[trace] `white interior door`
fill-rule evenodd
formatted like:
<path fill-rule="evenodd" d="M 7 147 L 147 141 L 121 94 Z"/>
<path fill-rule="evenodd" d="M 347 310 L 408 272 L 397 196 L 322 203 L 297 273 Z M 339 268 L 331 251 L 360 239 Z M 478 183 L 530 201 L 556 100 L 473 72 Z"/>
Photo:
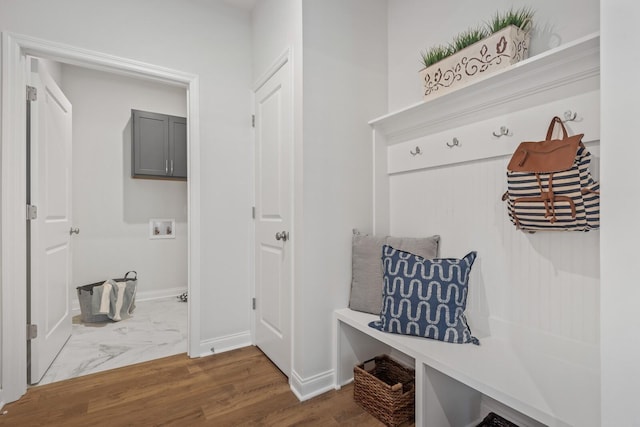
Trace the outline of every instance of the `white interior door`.
<path fill-rule="evenodd" d="M 292 156 L 292 112 L 290 66 L 288 61 L 255 93 L 255 122 L 256 158 L 255 173 L 256 211 L 255 232 L 256 252 L 255 256 L 256 270 L 255 284 L 256 290 L 255 340 L 258 347 L 288 376 L 290 375 L 291 353 L 291 316 L 292 244 L 290 235 L 293 209 L 292 184 L 293 165 Z"/>
<path fill-rule="evenodd" d="M 31 68 L 29 85 L 36 88 L 36 100 L 30 102 L 30 147 L 28 203 L 37 207 L 37 217 L 28 222 L 30 251 L 29 264 L 28 313 L 29 323 L 37 326 L 37 337 L 30 340 L 28 346 L 28 379 L 31 384 L 38 383 L 70 336 L 72 323 L 70 306 L 71 258 L 70 244 L 71 214 L 71 174 L 72 108 L 70 103 L 48 73 L 42 61 L 33 58 L 28 61 Z"/>

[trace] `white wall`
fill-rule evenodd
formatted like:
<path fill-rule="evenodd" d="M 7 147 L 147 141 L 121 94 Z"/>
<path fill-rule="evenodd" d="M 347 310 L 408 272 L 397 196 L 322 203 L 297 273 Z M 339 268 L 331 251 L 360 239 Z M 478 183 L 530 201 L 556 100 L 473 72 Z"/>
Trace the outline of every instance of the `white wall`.
<path fill-rule="evenodd" d="M 250 135 L 251 37 L 249 12 L 229 6 L 220 1 L 191 0 L 187 1 L 167 0 L 110 1 L 90 0 L 24 1 L 0 0 L 0 30 L 18 33 L 196 74 L 199 78 L 201 156 L 199 160 L 202 186 L 200 215 L 202 219 L 201 248 L 201 295 L 200 300 L 192 303 L 200 305 L 201 320 L 200 331 L 204 349 L 217 339 L 238 334 L 248 337 L 249 323 L 249 266 L 250 188 L 247 159 L 250 154 Z"/>
<path fill-rule="evenodd" d="M 301 2 L 293 0 L 259 0 L 252 11 L 252 34 L 253 82 L 257 81 L 286 49 L 293 49 L 293 61 L 299 65 L 296 71 L 301 72 L 301 56 L 298 60 L 302 47 L 301 42 L 302 38 L 301 29 Z M 299 78 L 297 74 L 293 78 Z"/>
<path fill-rule="evenodd" d="M 636 143 L 637 122 L 640 112 L 637 100 L 639 93 L 636 70 L 640 62 L 640 53 L 637 48 L 640 38 L 637 34 L 635 21 L 640 14 L 640 4 L 621 0 L 602 1 L 601 75 L 602 165 L 602 218 L 601 263 L 602 275 L 601 298 L 602 421 L 601 426 L 640 426 L 640 415 L 638 411 L 640 375 L 640 350 L 638 304 L 640 300 L 640 281 L 636 270 L 638 254 L 637 243 L 640 238 L 640 231 L 632 223 L 640 212 L 640 194 L 638 190 L 637 161 L 640 156 L 640 145 Z"/>
<path fill-rule="evenodd" d="M 352 229 L 372 230 L 372 159 L 371 130 L 367 123 L 372 118 L 385 113 L 387 68 L 386 34 L 387 8 L 386 0 L 303 1 L 304 137 L 304 193 L 302 202 L 304 214 L 304 259 L 296 264 L 297 285 L 296 300 L 294 370 L 301 379 L 315 378 L 314 382 L 302 383 L 302 390 L 315 388 L 314 383 L 320 385 L 324 374 L 331 370 L 332 340 L 331 322 L 333 309 L 347 307 L 351 277 L 351 243 Z"/>
<path fill-rule="evenodd" d="M 134 270 L 138 273 L 138 298 L 177 295 L 187 289 L 187 182 L 131 178 L 131 108 L 183 117 L 187 115 L 185 89 L 178 87 L 72 66 L 62 65 L 62 89 L 73 106 L 73 208 L 72 212 L 73 226 L 80 228 L 80 234 L 73 236 L 72 291 L 78 286 L 124 275 L 125 271 Z M 175 239 L 149 239 L 149 218 L 172 218 L 176 220 Z"/>
<path fill-rule="evenodd" d="M 389 0 L 389 111 L 395 111 L 422 100 L 421 83 L 417 73 L 422 67 L 420 53 L 435 45 L 449 43 L 454 36 L 470 27 L 477 26 L 488 20 L 499 10 L 529 6 L 535 10 L 534 22 L 535 28 L 532 34 L 531 53 L 533 55 L 599 30 L 599 0 L 570 0 L 566 1 L 546 0 L 531 1 L 513 0 L 496 0 L 482 1 L 466 0 L 451 2 L 429 2 L 422 0 Z"/>

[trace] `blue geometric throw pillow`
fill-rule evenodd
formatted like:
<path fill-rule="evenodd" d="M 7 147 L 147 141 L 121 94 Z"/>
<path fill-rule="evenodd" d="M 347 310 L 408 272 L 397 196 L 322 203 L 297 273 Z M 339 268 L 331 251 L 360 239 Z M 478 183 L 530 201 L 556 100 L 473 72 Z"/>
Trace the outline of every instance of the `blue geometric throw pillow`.
<path fill-rule="evenodd" d="M 382 252 L 383 276 L 384 285 L 383 292 L 383 306 L 379 321 L 370 322 L 369 326 L 384 332 L 419 336 L 452 343 L 471 343 L 479 345 L 479 340 L 472 336 L 464 313 L 468 291 L 468 282 L 471 269 L 477 253 L 471 252 L 461 259 L 428 259 L 384 245 Z"/>

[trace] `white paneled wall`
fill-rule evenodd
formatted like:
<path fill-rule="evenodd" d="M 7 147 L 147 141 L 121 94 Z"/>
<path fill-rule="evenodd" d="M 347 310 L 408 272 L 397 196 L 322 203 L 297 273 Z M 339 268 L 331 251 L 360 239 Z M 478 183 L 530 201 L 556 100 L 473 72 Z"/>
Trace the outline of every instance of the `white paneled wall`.
<path fill-rule="evenodd" d="M 599 346 L 599 231 L 583 232 L 541 232 L 530 234 L 516 230 L 509 220 L 505 203 L 500 199 L 506 188 L 506 166 L 510 157 L 500 157 L 398 174 L 390 175 L 390 230 L 393 235 L 412 236 L 441 235 L 441 257 L 459 257 L 474 249 L 479 256 L 472 270 L 468 307 L 471 326 L 483 334 L 497 334 L 503 328 L 521 333 L 544 334 L 554 339 L 578 341 L 588 346 Z M 592 168 L 597 179 L 599 143 L 588 145 L 594 156 Z M 487 317 L 492 330 L 487 332 Z"/>

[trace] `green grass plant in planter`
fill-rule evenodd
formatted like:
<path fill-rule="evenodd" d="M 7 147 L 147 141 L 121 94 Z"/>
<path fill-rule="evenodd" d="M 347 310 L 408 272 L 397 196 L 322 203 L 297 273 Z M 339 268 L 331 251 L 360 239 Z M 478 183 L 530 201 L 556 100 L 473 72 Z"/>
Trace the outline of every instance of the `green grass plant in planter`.
<path fill-rule="evenodd" d="M 490 35 L 484 28 L 480 27 L 476 28 L 473 28 L 459 34 L 454 38 L 453 42 L 449 45 L 452 52 L 453 53 L 460 51 L 467 47 L 472 45 L 484 39 Z"/>
<path fill-rule="evenodd" d="M 473 27 L 459 34 L 446 46 L 435 46 L 420 54 L 424 67 L 420 72 L 425 98 L 445 93 L 459 88 L 468 84 L 478 77 L 490 74 L 498 70 L 509 66 L 528 57 L 531 23 L 533 12 L 530 8 L 522 8 L 517 10 L 511 9 L 503 13 L 498 12 L 487 22 L 481 26 Z"/>
<path fill-rule="evenodd" d="M 455 53 L 464 49 L 509 26 L 513 25 L 523 30 L 530 25 L 535 12 L 531 8 L 526 7 L 515 10 L 513 8 L 505 12 L 496 12 L 492 18 L 485 24 L 485 28 L 480 27 L 472 28 L 457 35 L 451 43 L 447 46 L 435 46 L 421 53 L 422 61 L 425 68 L 438 62 Z"/>
<path fill-rule="evenodd" d="M 511 25 L 513 25 L 523 30 L 529 25 L 531 25 L 532 19 L 535 12 L 531 8 L 526 7 L 516 10 L 511 9 L 503 13 L 497 12 L 486 25 L 488 31 L 492 34 L 497 32 Z"/>
<path fill-rule="evenodd" d="M 422 57 L 422 61 L 425 65 L 427 67 L 436 63 L 449 56 L 453 53 L 449 46 L 435 46 L 424 52 L 421 52 Z"/>

